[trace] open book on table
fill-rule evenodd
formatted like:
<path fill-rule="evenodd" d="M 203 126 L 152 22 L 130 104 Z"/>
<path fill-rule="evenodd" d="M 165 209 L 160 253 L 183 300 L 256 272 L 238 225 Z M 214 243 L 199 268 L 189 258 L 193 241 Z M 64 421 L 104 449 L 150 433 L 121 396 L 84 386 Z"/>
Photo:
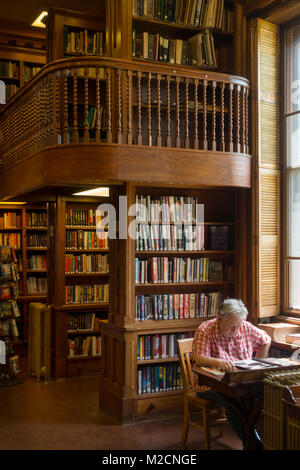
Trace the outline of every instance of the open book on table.
<path fill-rule="evenodd" d="M 263 369 L 272 367 L 277 366 L 300 365 L 300 362 L 287 358 L 265 358 L 261 359 L 257 358 L 258 359 L 252 358 L 254 359 L 247 359 L 234 362 L 233 363 L 237 369 L 255 370 L 259 369 Z"/>

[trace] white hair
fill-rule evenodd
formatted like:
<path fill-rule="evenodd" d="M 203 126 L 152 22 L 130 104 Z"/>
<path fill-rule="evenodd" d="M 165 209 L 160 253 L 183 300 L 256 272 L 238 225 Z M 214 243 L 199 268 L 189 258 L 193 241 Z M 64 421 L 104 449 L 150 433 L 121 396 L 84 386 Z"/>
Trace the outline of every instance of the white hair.
<path fill-rule="evenodd" d="M 247 318 L 248 312 L 242 300 L 236 299 L 232 299 L 228 298 L 223 301 L 218 310 L 219 315 L 223 317 L 224 317 L 231 314 L 243 319 L 244 320 Z"/>

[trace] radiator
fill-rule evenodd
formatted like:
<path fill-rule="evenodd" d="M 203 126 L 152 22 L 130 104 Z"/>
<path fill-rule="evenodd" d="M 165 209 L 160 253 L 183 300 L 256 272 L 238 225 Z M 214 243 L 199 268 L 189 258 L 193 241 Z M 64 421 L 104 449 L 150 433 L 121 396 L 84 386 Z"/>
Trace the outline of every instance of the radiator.
<path fill-rule="evenodd" d="M 38 383 L 43 376 L 46 384 L 51 379 L 51 308 L 45 304 L 39 303 L 29 303 L 29 327 L 28 350 L 28 363 L 29 375 L 38 377 L 37 378 Z"/>

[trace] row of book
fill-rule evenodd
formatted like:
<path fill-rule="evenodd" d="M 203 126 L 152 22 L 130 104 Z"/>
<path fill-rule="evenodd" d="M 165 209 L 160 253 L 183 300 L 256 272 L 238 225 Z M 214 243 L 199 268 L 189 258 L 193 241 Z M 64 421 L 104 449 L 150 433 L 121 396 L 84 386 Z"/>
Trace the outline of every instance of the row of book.
<path fill-rule="evenodd" d="M 30 295 L 46 295 L 47 293 L 47 278 L 41 277 L 28 277 L 27 280 L 27 293 Z"/>
<path fill-rule="evenodd" d="M 108 302 L 109 298 L 109 284 L 96 284 L 92 285 L 65 285 L 65 304 L 80 304 L 95 303 Z"/>
<path fill-rule="evenodd" d="M 151 223 L 150 225 L 146 224 L 136 224 L 136 251 L 195 251 L 204 250 L 204 225 L 195 225 L 197 226 L 190 225 L 182 227 L 182 225 L 160 224 Z"/>
<path fill-rule="evenodd" d="M 178 358 L 178 351 L 177 340 L 182 339 L 193 338 L 195 332 L 191 332 L 164 334 L 146 335 L 142 335 L 138 336 L 137 347 L 137 359 L 140 360 L 160 359 L 169 358 Z"/>
<path fill-rule="evenodd" d="M 105 108 L 101 105 L 99 111 L 99 116 L 97 116 L 97 111 L 95 106 L 90 106 L 88 110 L 88 128 L 91 129 L 95 129 L 97 124 L 97 119 L 99 119 L 99 126 L 100 130 L 105 130 L 106 128 L 106 119 Z"/>
<path fill-rule="evenodd" d="M 45 255 L 31 255 L 27 257 L 27 269 L 38 270 L 46 270 L 47 268 L 47 256 Z"/>
<path fill-rule="evenodd" d="M 176 257 L 172 258 L 166 257 L 152 257 L 151 259 L 141 260 L 139 258 L 135 258 L 135 284 L 160 283 L 186 283 L 215 281 L 219 281 L 223 279 L 222 266 L 222 262 L 216 262 L 204 257 L 196 258 L 182 258 Z"/>
<path fill-rule="evenodd" d="M 74 249 L 91 250 L 108 249 L 108 232 L 103 231 L 99 232 L 94 231 L 72 230 L 73 231 L 66 230 L 65 235 L 65 245 L 66 249 Z"/>
<path fill-rule="evenodd" d="M 27 233 L 26 236 L 26 242 L 27 248 L 43 248 L 47 249 L 47 234 L 43 233 Z"/>
<path fill-rule="evenodd" d="M 196 27 L 201 27 L 222 28 L 223 16 L 225 8 L 224 5 L 224 0 L 133 0 L 133 16 L 148 17 L 160 21 L 174 22 L 178 24 L 195 26 Z"/>
<path fill-rule="evenodd" d="M 17 302 L 14 300 L 10 300 L 12 301 L 0 302 L 0 318 L 3 319 L 14 318 L 18 318 L 20 317 L 20 313 Z"/>
<path fill-rule="evenodd" d="M 89 32 L 87 29 L 83 30 L 70 30 L 69 26 L 64 26 L 64 53 L 74 55 L 105 55 L 105 33 L 101 31 L 93 32 Z"/>
<path fill-rule="evenodd" d="M 136 222 L 152 222 L 159 223 L 157 222 L 185 223 L 183 222 L 190 223 L 195 222 L 200 223 L 204 223 L 204 209 L 203 204 L 200 203 L 196 197 L 180 196 L 163 196 L 157 197 L 149 195 L 136 195 Z"/>
<path fill-rule="evenodd" d="M 67 326 L 68 332 L 81 331 L 85 331 L 94 330 L 96 314 L 88 312 L 89 313 L 68 314 L 67 319 Z"/>
<path fill-rule="evenodd" d="M 138 369 L 138 382 L 137 386 L 138 394 L 142 394 L 164 392 L 168 391 L 179 390 L 183 388 L 183 384 L 181 375 L 180 366 L 177 364 L 165 364 L 167 365 L 153 366 L 140 366 Z"/>
<path fill-rule="evenodd" d="M 24 64 L 24 82 L 25 82 L 29 80 L 35 76 L 41 69 L 43 67 L 39 66 L 31 66 Z"/>
<path fill-rule="evenodd" d="M 17 63 L 12 61 L 8 61 L 0 60 L 0 75 L 1 77 L 14 78 L 19 78 L 19 67 Z"/>
<path fill-rule="evenodd" d="M 132 36 L 132 51 L 133 57 L 179 65 L 202 66 L 217 67 L 217 63 L 214 44 L 214 38 L 208 29 L 186 40 L 178 38 L 173 38 L 157 33 L 155 34 L 146 32 L 138 33 L 133 27 Z"/>
<path fill-rule="evenodd" d="M 47 213 L 45 212 L 27 212 L 26 215 L 26 226 L 30 228 L 46 228 L 47 226 Z"/>
<path fill-rule="evenodd" d="M 208 293 L 186 293 L 164 294 L 140 295 L 136 295 L 135 300 L 135 321 L 158 320 L 166 320 L 179 319 L 198 318 L 213 317 L 217 315 L 218 308 L 222 298 L 221 292 L 212 292 Z"/>
<path fill-rule="evenodd" d="M 10 228 L 21 229 L 21 214 L 20 214 L 16 212 L 3 212 L 0 216 L 0 229 L 6 228 Z"/>
<path fill-rule="evenodd" d="M 68 338 L 67 343 L 67 352 L 68 358 L 81 357 L 86 357 L 101 356 L 101 336 L 89 336 L 85 337 L 81 336 L 78 336 L 73 338 Z"/>
<path fill-rule="evenodd" d="M 65 221 L 66 227 L 76 227 L 78 226 L 90 228 L 92 227 L 95 228 L 96 226 L 96 211 L 93 209 L 75 209 L 67 208 L 65 216 Z"/>
<path fill-rule="evenodd" d="M 15 249 L 21 249 L 21 234 L 19 233 L 12 232 L 10 233 L 0 233 L 0 245 L 3 246 L 9 246 Z"/>
<path fill-rule="evenodd" d="M 16 84 L 6 84 L 5 87 L 5 94 L 6 102 L 13 96 L 18 92 L 19 88 Z"/>
<path fill-rule="evenodd" d="M 108 273 L 109 269 L 108 255 L 96 254 L 89 255 L 85 254 L 76 255 L 70 254 L 65 254 L 65 273 L 73 274 L 78 273 Z"/>

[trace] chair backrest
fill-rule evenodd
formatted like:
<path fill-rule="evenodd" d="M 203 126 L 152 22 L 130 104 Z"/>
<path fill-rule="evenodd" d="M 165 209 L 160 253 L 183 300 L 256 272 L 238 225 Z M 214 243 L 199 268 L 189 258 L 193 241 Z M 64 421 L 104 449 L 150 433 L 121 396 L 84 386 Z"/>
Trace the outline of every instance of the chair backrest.
<path fill-rule="evenodd" d="M 180 363 L 181 371 L 183 381 L 184 391 L 192 390 L 193 388 L 192 368 L 191 365 L 191 356 L 192 350 L 193 338 L 177 340 L 178 350 Z"/>

